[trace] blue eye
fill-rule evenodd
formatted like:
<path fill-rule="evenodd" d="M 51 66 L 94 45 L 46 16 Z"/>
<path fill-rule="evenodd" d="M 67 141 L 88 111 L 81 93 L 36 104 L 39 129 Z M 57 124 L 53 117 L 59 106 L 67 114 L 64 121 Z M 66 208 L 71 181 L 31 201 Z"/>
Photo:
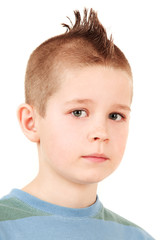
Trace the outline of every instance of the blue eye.
<path fill-rule="evenodd" d="M 85 110 L 74 110 L 74 111 L 72 111 L 72 115 L 74 115 L 75 117 L 79 118 L 79 117 L 84 117 L 84 116 L 82 116 L 82 112 L 86 113 L 86 111 Z M 84 115 L 84 114 L 83 115 Z"/>
<path fill-rule="evenodd" d="M 122 114 L 116 113 L 111 113 L 110 115 L 109 113 L 109 118 L 116 121 L 119 121 L 125 118 Z"/>
<path fill-rule="evenodd" d="M 83 118 L 87 116 L 86 110 L 77 109 L 77 110 L 72 111 L 71 114 L 75 116 L 77 118 Z M 114 113 L 110 113 L 109 116 L 110 119 L 116 121 L 122 121 L 120 120 L 125 119 L 125 115 L 124 117 L 123 115 L 119 113 L 113 112 Z"/>

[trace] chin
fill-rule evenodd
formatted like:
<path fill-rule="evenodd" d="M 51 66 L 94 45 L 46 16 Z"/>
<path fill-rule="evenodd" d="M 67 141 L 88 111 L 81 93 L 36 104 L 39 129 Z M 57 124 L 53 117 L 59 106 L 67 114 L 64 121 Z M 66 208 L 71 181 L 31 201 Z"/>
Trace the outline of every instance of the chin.
<path fill-rule="evenodd" d="M 110 174 L 104 176 L 96 174 L 92 175 L 94 176 L 88 176 L 81 178 L 77 179 L 76 178 L 74 182 L 80 184 L 96 184 L 100 182 L 110 175 Z"/>

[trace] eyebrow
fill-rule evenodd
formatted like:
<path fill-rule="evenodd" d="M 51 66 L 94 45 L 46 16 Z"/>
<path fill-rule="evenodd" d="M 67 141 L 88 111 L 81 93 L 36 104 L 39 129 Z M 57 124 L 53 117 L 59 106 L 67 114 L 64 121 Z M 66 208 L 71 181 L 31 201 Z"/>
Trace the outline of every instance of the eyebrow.
<path fill-rule="evenodd" d="M 86 103 L 90 103 L 95 104 L 95 101 L 94 101 L 90 99 L 73 99 L 64 103 L 68 105 L 69 104 L 80 103 L 78 104 Z M 111 106 L 114 107 L 115 107 L 126 110 L 131 111 L 130 107 L 126 105 L 120 104 L 115 104 Z"/>
<path fill-rule="evenodd" d="M 95 103 L 93 100 L 89 99 L 72 99 L 74 100 L 67 101 L 66 104 L 77 103 L 94 103 L 95 105 Z"/>

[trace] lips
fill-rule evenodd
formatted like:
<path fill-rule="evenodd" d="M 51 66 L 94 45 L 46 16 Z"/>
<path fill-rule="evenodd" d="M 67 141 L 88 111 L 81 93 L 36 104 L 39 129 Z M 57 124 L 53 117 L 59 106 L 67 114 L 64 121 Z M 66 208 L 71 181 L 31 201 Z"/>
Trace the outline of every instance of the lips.
<path fill-rule="evenodd" d="M 101 154 L 96 153 L 92 154 L 84 156 L 82 157 L 90 161 L 95 162 L 103 162 L 107 160 L 109 160 L 109 159 L 106 155 L 102 154 Z"/>
<path fill-rule="evenodd" d="M 101 158 L 108 159 L 108 158 L 105 154 L 101 154 L 95 153 L 93 154 L 92 154 L 84 156 L 83 157 L 97 158 Z"/>

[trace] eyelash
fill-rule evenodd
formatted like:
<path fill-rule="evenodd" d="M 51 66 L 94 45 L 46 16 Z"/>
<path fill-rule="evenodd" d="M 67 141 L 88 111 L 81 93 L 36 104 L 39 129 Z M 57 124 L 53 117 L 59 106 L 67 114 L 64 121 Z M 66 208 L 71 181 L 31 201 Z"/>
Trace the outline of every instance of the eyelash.
<path fill-rule="evenodd" d="M 126 116 L 118 112 L 113 112 L 108 115 L 110 116 L 114 114 L 118 115 L 123 119 L 119 120 L 116 121 L 119 121 L 127 119 L 126 118 Z M 81 111 L 82 112 L 83 111 L 88 112 L 86 110 L 82 109 L 77 109 L 75 110 L 74 110 L 70 113 L 76 118 L 83 118 L 81 117 L 77 117 L 74 115 L 72 114 L 77 111 Z M 111 119 L 115 121 L 117 120 Z"/>

